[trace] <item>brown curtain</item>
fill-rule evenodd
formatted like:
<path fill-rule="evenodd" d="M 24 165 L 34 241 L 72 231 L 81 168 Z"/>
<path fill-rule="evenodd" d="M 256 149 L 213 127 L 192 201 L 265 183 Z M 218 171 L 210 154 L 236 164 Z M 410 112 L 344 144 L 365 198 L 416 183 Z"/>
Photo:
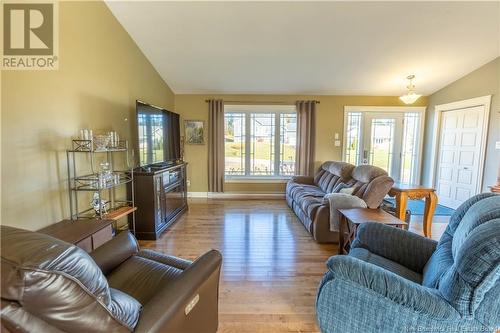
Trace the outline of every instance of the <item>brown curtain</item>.
<path fill-rule="evenodd" d="M 208 100 L 209 108 L 209 126 L 208 130 L 209 136 L 208 145 L 208 192 L 224 192 L 224 168 L 225 170 L 224 161 L 225 157 L 224 150 L 224 105 L 223 100 Z"/>
<path fill-rule="evenodd" d="M 296 175 L 308 175 L 312 176 L 314 171 L 315 137 L 315 125 L 316 101 L 296 101 L 297 115 L 297 141 L 296 164 Z"/>

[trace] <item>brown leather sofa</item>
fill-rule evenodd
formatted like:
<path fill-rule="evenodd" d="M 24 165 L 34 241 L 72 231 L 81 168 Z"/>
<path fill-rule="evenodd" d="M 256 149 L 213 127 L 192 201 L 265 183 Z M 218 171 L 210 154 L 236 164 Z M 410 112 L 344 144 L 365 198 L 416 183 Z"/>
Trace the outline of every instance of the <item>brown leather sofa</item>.
<path fill-rule="evenodd" d="M 208 252 L 193 262 L 147 250 L 140 250 L 134 237 L 129 232 L 123 232 L 90 254 L 75 246 L 43 234 L 10 227 L 1 226 L 1 320 L 3 328 L 11 332 L 70 332 L 74 333 L 105 332 L 216 332 L 218 325 L 218 291 L 220 270 L 222 258 L 219 252 L 214 250 Z"/>
<path fill-rule="evenodd" d="M 363 165 L 357 166 L 344 162 L 330 161 L 323 163 L 314 177 L 304 176 L 294 176 L 286 185 L 286 200 L 304 226 L 318 243 L 338 243 L 338 231 L 331 231 L 330 223 L 330 202 L 328 198 L 328 194 L 341 192 L 342 188 L 351 187 L 355 189 L 352 195 L 363 200 L 367 208 L 378 208 L 394 183 L 393 179 L 383 169 L 369 165 Z"/>

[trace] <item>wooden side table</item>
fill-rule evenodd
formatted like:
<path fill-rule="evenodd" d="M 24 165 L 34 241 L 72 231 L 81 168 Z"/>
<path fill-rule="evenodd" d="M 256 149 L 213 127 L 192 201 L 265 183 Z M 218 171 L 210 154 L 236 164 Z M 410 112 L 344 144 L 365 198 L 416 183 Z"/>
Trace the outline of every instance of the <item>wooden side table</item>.
<path fill-rule="evenodd" d="M 407 223 L 380 209 L 356 208 L 351 208 L 349 209 L 339 209 L 340 216 L 339 235 L 339 254 L 348 254 L 352 243 L 356 235 L 356 232 L 359 225 L 366 222 L 376 222 L 404 229 L 407 227 Z"/>
<path fill-rule="evenodd" d="M 64 220 L 39 230 L 38 232 L 43 233 L 64 241 L 75 245 L 83 249 L 87 252 L 90 252 L 106 242 L 112 239 L 113 235 L 113 231 L 112 224 L 115 220 L 87 219 L 81 219 L 79 220 Z"/>
<path fill-rule="evenodd" d="M 406 211 L 408 199 L 425 199 L 425 207 L 423 219 L 423 232 L 426 237 L 431 237 L 431 232 L 432 222 L 438 199 L 434 188 L 426 187 L 418 185 L 395 183 L 389 192 L 389 196 L 395 197 L 396 207 L 396 217 L 404 221 L 406 217 Z"/>

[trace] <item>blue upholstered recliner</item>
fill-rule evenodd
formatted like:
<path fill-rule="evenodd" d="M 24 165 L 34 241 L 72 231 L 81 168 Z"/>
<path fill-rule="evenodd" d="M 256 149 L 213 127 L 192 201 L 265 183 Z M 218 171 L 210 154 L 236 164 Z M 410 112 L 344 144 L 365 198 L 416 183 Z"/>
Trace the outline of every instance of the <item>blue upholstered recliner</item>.
<path fill-rule="evenodd" d="M 439 242 L 434 241 L 406 231 L 378 223 L 367 223 L 360 226 L 349 255 L 332 257 L 327 261 L 328 270 L 320 285 L 317 298 L 317 318 L 322 332 L 365 332 L 493 332 L 500 327 L 500 195 L 485 193 L 469 199 L 457 209 Z"/>

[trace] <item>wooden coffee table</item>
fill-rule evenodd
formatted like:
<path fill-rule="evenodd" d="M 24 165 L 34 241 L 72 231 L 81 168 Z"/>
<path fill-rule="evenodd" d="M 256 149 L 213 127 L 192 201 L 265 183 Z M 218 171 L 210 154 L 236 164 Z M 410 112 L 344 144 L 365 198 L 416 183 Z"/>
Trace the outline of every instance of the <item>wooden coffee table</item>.
<path fill-rule="evenodd" d="M 359 225 L 366 222 L 376 222 L 404 229 L 407 229 L 407 223 L 380 209 L 356 208 L 351 208 L 349 209 L 339 209 L 340 216 L 339 233 L 339 254 L 348 254 L 352 243 L 356 235 L 356 232 Z"/>

